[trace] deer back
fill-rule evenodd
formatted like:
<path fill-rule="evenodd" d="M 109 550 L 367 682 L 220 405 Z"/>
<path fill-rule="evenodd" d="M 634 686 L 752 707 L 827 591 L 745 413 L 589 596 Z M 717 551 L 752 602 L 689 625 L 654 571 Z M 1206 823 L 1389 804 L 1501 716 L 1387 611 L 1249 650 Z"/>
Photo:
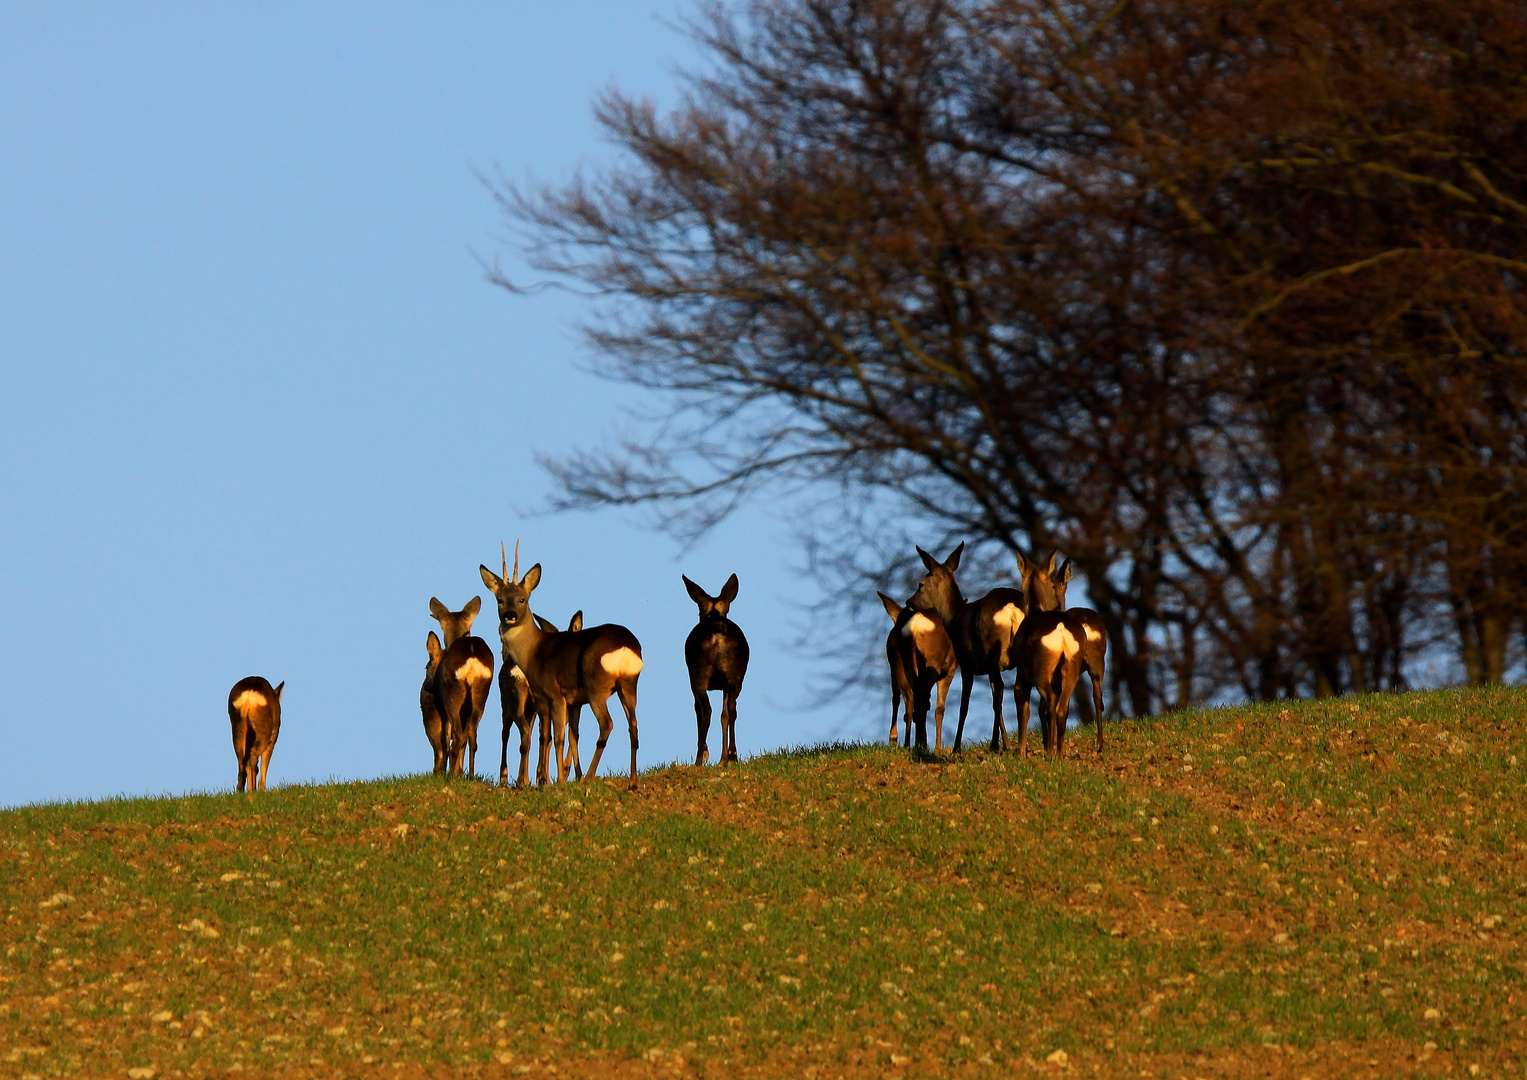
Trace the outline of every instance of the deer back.
<path fill-rule="evenodd" d="M 230 689 L 228 701 L 230 717 L 236 720 L 241 719 L 264 736 L 271 738 L 279 731 L 281 710 L 281 695 L 284 688 L 284 682 L 274 688 L 264 677 L 252 676 L 240 680 Z"/>

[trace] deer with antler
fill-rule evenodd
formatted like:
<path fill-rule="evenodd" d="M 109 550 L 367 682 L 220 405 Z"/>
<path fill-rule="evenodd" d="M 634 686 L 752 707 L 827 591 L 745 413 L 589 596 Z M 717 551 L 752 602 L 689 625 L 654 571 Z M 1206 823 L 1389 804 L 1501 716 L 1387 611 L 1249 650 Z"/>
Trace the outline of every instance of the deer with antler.
<path fill-rule="evenodd" d="M 499 634 L 506 654 L 523 673 L 539 707 L 545 706 L 552 723 L 553 737 L 560 745 L 567 728 L 569 711 L 586 702 L 594 712 L 601 731 L 585 780 L 594 777 L 613 726 L 607 699 L 613 694 L 619 697 L 628 722 L 631 753 L 631 787 L 636 787 L 638 738 L 636 713 L 637 681 L 643 666 L 640 643 L 627 627 L 611 624 L 560 633 L 549 632 L 538 625 L 530 609 L 530 596 L 541 580 L 541 566 L 537 563 L 520 579 L 517 546 L 513 574 L 503 577 L 480 565 L 481 578 L 497 599 L 500 618 Z M 558 782 L 566 780 L 567 762 L 558 755 Z M 549 748 L 543 734 L 542 753 L 543 761 Z"/>

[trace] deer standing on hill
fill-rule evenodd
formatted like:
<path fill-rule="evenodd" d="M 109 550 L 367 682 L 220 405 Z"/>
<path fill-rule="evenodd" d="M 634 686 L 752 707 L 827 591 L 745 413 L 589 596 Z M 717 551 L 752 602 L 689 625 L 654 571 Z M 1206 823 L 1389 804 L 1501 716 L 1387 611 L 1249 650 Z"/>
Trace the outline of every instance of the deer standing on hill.
<path fill-rule="evenodd" d="M 565 745 L 563 740 L 557 738 L 552 746 L 560 767 L 565 771 L 571 769 L 578 780 L 582 778 L 581 760 L 578 744 L 582 706 L 589 703 L 580 696 L 569 703 Z M 544 632 L 554 634 L 564 632 L 552 622 L 538 615 L 533 615 L 536 625 Z M 566 629 L 567 633 L 583 629 L 583 614 L 580 609 L 572 616 Z M 542 725 L 542 741 L 550 741 L 554 738 L 549 723 L 543 714 Z"/>
<path fill-rule="evenodd" d="M 274 687 L 263 677 L 251 676 L 238 681 L 229 692 L 228 703 L 233 743 L 238 762 L 237 791 L 251 794 L 256 789 L 266 791 L 270 761 L 280 728 L 281 698 L 285 681 Z"/>
<path fill-rule="evenodd" d="M 892 687 L 892 712 L 889 736 L 889 745 L 896 746 L 898 737 L 897 709 L 904 701 L 906 716 L 906 745 L 911 745 L 915 718 L 917 747 L 926 750 L 926 716 L 933 687 L 938 687 L 935 709 L 936 752 L 943 751 L 942 728 L 947 696 L 956 668 L 953 646 L 945 627 L 932 616 L 902 607 L 884 593 L 877 593 L 893 623 L 886 644 Z"/>
<path fill-rule="evenodd" d="M 480 597 L 472 597 L 460 611 L 450 612 L 436 597 L 429 600 L 431 615 L 440 623 L 444 647 L 436 666 L 432 689 L 435 705 L 442 719 L 442 741 L 447 753 L 446 772 L 462 776 L 464 760 L 470 750 L 469 771 L 474 777 L 478 729 L 493 679 L 494 660 L 492 651 L 484 640 L 468 633 L 481 607 Z"/>
<path fill-rule="evenodd" d="M 708 693 L 714 690 L 722 692 L 721 732 L 722 742 L 719 764 L 738 761 L 735 733 L 738 697 L 741 691 L 749 659 L 749 647 L 743 632 L 728 617 L 730 603 L 736 598 L 740 582 L 734 572 L 727 580 L 717 596 L 712 597 L 686 576 L 681 575 L 690 598 L 698 605 L 699 620 L 685 640 L 685 656 L 694 700 L 698 733 L 697 766 L 709 762 L 708 735 L 712 714 Z"/>
<path fill-rule="evenodd" d="M 637 681 L 643 665 L 639 640 L 626 627 L 610 624 L 560 633 L 546 632 L 534 621 L 528 599 L 539 583 L 542 569 L 537 563 L 519 580 L 517 550 L 513 576 L 506 580 L 480 565 L 481 578 L 497 598 L 500 617 L 500 637 L 507 654 L 525 675 L 538 705 L 547 707 L 558 743 L 566 730 L 569 710 L 584 701 L 594 710 L 601 731 L 586 779 L 594 777 L 613 726 L 607 703 L 611 694 L 617 694 L 627 717 L 631 751 L 631 787 L 636 787 L 638 736 L 636 713 Z M 558 757 L 558 781 L 566 780 L 566 762 Z M 543 736 L 542 759 L 550 748 Z"/>
<path fill-rule="evenodd" d="M 421 686 L 419 698 L 425 734 L 432 748 L 433 758 L 433 772 L 438 775 L 446 773 L 447 749 L 441 717 L 435 706 L 433 688 L 435 676 L 443 648 L 435 631 L 429 631 L 427 638 L 427 659 L 424 679 Z"/>
<path fill-rule="evenodd" d="M 1028 589 L 1033 581 L 1050 590 L 1054 599 L 1040 598 L 1043 594 L 1036 591 L 1034 603 L 1054 604 L 1032 612 L 1023 630 L 1016 688 L 1020 723 L 1019 750 L 1024 751 L 1028 724 L 1030 691 L 1039 689 L 1041 727 L 1046 755 L 1063 756 L 1064 737 L 1072 695 L 1083 670 L 1090 676 L 1099 754 L 1103 752 L 1103 703 L 1101 683 L 1105 673 L 1107 634 L 1100 614 L 1088 608 L 1065 609 L 1065 594 L 1072 570 L 1069 557 L 1057 573 L 1054 568 L 1056 556 L 1053 552 L 1043 572 L 1025 581 Z"/>
<path fill-rule="evenodd" d="M 1013 647 L 1026 614 L 1025 593 L 1009 588 L 995 588 L 976 601 L 967 603 L 954 576 L 965 545 L 962 541 L 942 563 L 920 547 L 916 549 L 927 571 L 905 606 L 936 616 L 944 625 L 952 643 L 962 682 L 959 721 L 953 748 L 956 753 L 961 749 L 966 716 L 974 680 L 983 676 L 989 679 L 992 691 L 994 723 L 991 747 L 995 753 L 1010 745 L 1002 717 L 1003 671 L 1014 665 Z"/>

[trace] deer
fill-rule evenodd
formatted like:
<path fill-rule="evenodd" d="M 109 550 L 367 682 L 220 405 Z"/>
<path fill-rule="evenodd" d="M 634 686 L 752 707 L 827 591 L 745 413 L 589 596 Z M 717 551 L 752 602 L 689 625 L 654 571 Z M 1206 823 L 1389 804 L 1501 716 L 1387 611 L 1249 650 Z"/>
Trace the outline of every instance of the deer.
<path fill-rule="evenodd" d="M 876 592 L 893 624 L 885 645 L 891 673 L 892 705 L 889 744 L 894 747 L 898 740 L 898 708 L 904 701 L 906 716 L 906 745 L 911 746 L 915 716 L 917 747 L 926 750 L 926 716 L 933 687 L 938 688 L 935 708 L 936 752 L 943 752 L 942 726 L 947 696 L 956 668 L 953 645 L 943 625 L 932 617 L 898 604 L 885 594 Z"/>
<path fill-rule="evenodd" d="M 749 646 L 741 629 L 728 618 L 730 604 L 737 596 L 739 585 L 737 575 L 732 573 L 716 596 L 712 596 L 685 575 L 680 574 L 690 597 L 698 607 L 699 621 L 686 638 L 684 652 L 694 699 L 698 736 L 696 767 L 709 763 L 708 735 L 712 714 L 709 691 L 722 692 L 720 765 L 738 762 L 735 733 L 737 699 L 741 692 L 749 660 Z"/>
<path fill-rule="evenodd" d="M 464 758 L 468 761 L 468 770 L 474 777 L 478 729 L 493 679 L 494 660 L 492 651 L 484 640 L 468 633 L 481 607 L 481 598 L 473 596 L 460 611 L 451 612 L 436 597 L 429 600 L 430 614 L 440 623 L 444 648 L 437 663 L 432 688 L 434 702 L 442 720 L 442 742 L 447 751 L 446 774 L 463 775 Z"/>
<path fill-rule="evenodd" d="M 915 548 L 927 571 L 905 606 L 924 614 L 936 616 L 944 626 L 951 641 L 961 677 L 960 713 L 953 749 L 960 752 L 970 696 L 974 680 L 985 675 L 990 681 L 993 702 L 994 722 L 991 750 L 998 753 L 1010 745 L 1002 717 L 1003 671 L 1014 665 L 1013 647 L 1027 612 L 1025 592 L 1003 587 L 992 590 L 979 599 L 967 603 L 954 576 L 965 545 L 962 541 L 942 563 L 920 547 Z"/>
<path fill-rule="evenodd" d="M 440 714 L 435 705 L 433 685 L 443 647 L 435 631 L 429 631 L 426 642 L 427 658 L 424 678 L 420 691 L 419 698 L 424 730 L 433 752 L 433 773 L 438 776 L 446 772 L 447 748 L 444 738 L 443 725 Z"/>
<path fill-rule="evenodd" d="M 257 786 L 260 791 L 266 790 L 271 757 L 279 734 L 282 696 L 284 681 L 273 688 L 266 678 L 251 676 L 236 682 L 229 692 L 228 707 L 234 748 L 238 761 L 237 792 L 252 795 Z"/>
<path fill-rule="evenodd" d="M 586 782 L 594 777 L 613 726 L 607 699 L 616 693 L 627 717 L 631 754 L 630 787 L 637 787 L 638 728 L 636 715 L 637 681 L 643 666 L 640 642 L 629 629 L 612 623 L 558 634 L 544 630 L 534 621 L 529 601 L 543 574 L 539 562 L 519 578 L 518 543 L 512 577 L 501 578 L 483 564 L 479 574 L 497 599 L 500 618 L 499 634 L 506 654 L 524 674 L 539 707 L 547 708 L 558 744 L 566 729 L 570 710 L 585 702 L 593 709 L 601 732 L 587 773 L 579 777 Z M 567 761 L 558 756 L 558 782 L 566 781 Z M 542 756 L 549 748 L 543 735 Z"/>
<path fill-rule="evenodd" d="M 1035 608 L 1024 627 L 1016 687 L 1020 722 L 1019 753 L 1024 753 L 1028 724 L 1030 691 L 1038 688 L 1042 735 L 1047 756 L 1062 757 L 1071 698 L 1082 672 L 1087 672 L 1091 685 L 1099 755 L 1104 752 L 1102 683 L 1105 673 L 1107 639 L 1105 626 L 1098 612 L 1085 608 L 1065 609 L 1065 593 L 1073 571 L 1069 557 L 1056 572 L 1054 551 L 1046 567 L 1027 577 L 1025 584 Z M 1020 570 L 1026 561 L 1019 555 Z"/>

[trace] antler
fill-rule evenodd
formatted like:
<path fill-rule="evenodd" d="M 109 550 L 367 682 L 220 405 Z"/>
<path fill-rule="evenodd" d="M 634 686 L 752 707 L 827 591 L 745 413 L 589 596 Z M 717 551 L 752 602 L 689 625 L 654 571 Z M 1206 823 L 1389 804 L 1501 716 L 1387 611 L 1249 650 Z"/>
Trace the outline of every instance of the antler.
<path fill-rule="evenodd" d="M 519 541 L 517 537 L 516 546 L 516 552 L 514 564 L 514 581 L 517 585 L 519 581 L 518 564 L 518 557 Z"/>
<path fill-rule="evenodd" d="M 503 541 L 501 541 L 501 560 L 503 568 L 503 575 L 506 580 L 508 575 L 507 564 L 507 557 L 505 553 L 505 546 Z"/>

